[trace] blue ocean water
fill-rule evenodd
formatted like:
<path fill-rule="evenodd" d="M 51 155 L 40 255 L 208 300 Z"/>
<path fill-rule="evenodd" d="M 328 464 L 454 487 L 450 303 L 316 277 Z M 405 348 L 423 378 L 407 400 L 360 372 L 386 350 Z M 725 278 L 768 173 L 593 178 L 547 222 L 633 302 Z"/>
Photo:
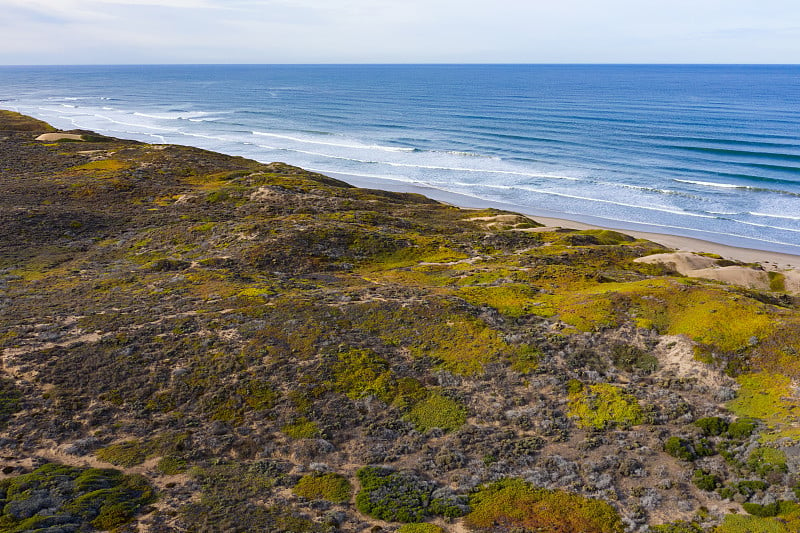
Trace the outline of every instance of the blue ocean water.
<path fill-rule="evenodd" d="M 800 254 L 800 66 L 425 65 L 233 66 L 175 66 L 0 67 L 0 106 L 37 117 L 64 129 L 79 128 L 151 142 L 187 144 L 264 161 L 281 161 L 353 181 L 366 180 L 391 188 L 417 186 L 433 197 L 442 192 L 459 193 L 475 202 L 500 203 L 527 213 L 562 217 L 614 227 L 683 235 L 739 246 Z"/>

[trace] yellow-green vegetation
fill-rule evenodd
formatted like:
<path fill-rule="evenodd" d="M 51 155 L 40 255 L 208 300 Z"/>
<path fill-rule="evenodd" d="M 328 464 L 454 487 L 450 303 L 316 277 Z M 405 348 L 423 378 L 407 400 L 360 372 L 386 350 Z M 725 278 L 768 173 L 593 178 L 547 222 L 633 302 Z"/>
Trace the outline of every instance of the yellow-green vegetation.
<path fill-rule="evenodd" d="M 285 435 L 293 439 L 302 439 L 315 438 L 320 436 L 320 430 L 316 422 L 309 420 L 304 417 L 299 417 L 294 421 L 283 426 L 281 430 Z"/>
<path fill-rule="evenodd" d="M 329 501 L 335 503 L 343 503 L 349 501 L 353 493 L 353 488 L 350 482 L 342 475 L 335 473 L 312 473 L 302 477 L 292 489 L 297 496 L 311 500 L 320 499 Z"/>
<path fill-rule="evenodd" d="M 535 299 L 538 291 L 531 286 L 517 283 L 510 283 L 492 287 L 478 286 L 464 287 L 455 293 L 474 305 L 487 305 L 497 309 L 500 313 L 512 317 L 518 317 L 528 314 L 536 314 L 538 303 Z"/>
<path fill-rule="evenodd" d="M 426 397 L 427 392 L 423 385 L 413 378 L 407 378 L 397 377 L 391 369 L 388 362 L 373 351 L 364 349 L 353 349 L 337 354 L 338 361 L 333 365 L 334 377 L 333 387 L 353 399 L 369 396 L 374 396 L 388 404 L 404 409 Z"/>
<path fill-rule="evenodd" d="M 428 523 L 413 523 L 409 524 L 405 524 L 398 529 L 396 533 L 447 533 L 445 529 L 437 525 Z"/>
<path fill-rule="evenodd" d="M 573 384 L 569 393 L 569 415 L 577 418 L 579 427 L 592 427 L 598 429 L 604 429 L 611 426 L 628 427 L 643 423 L 645 419 L 643 411 L 636 398 L 624 392 L 620 387 L 603 383 L 589 385 Z"/>
<path fill-rule="evenodd" d="M 527 531 L 546 531 L 550 533 L 622 533 L 624 529 L 620 516 L 608 503 L 566 492 L 540 489 L 520 479 L 512 478 L 482 486 L 469 497 L 472 510 L 464 519 L 466 525 L 476 531 L 495 531 L 497 526 L 510 530 L 518 528 Z"/>
<path fill-rule="evenodd" d="M 123 525 L 128 522 L 146 505 L 156 500 L 154 490 L 143 476 L 125 475 L 114 469 L 77 468 L 50 463 L 42 466 L 30 473 L 0 480 L 0 530 L 10 533 L 49 530 L 56 527 L 60 531 L 78 531 L 89 530 L 89 526 L 101 530 L 109 530 Z"/>
<path fill-rule="evenodd" d="M 131 440 L 101 448 L 96 451 L 97 458 L 103 461 L 122 467 L 131 467 L 140 464 L 145 461 L 148 455 L 147 449 L 138 440 Z"/>
<path fill-rule="evenodd" d="M 166 474 L 173 474 L 185 468 L 186 462 L 182 457 L 190 437 L 188 432 L 163 432 L 146 441 L 131 440 L 113 444 L 97 450 L 95 454 L 98 459 L 122 467 L 131 467 L 140 464 L 150 457 L 162 457 L 158 465 L 159 470 Z"/>
<path fill-rule="evenodd" d="M 268 288 L 249 287 L 242 290 L 237 294 L 241 298 L 261 298 L 275 294 L 274 289 Z"/>
<path fill-rule="evenodd" d="M 784 473 L 788 471 L 786 454 L 783 450 L 766 446 L 755 449 L 749 456 L 747 462 L 747 466 L 755 472 L 759 477 L 767 477 L 771 472 Z"/>
<path fill-rule="evenodd" d="M 405 307 L 394 310 L 387 310 L 371 305 L 364 307 L 365 316 L 361 324 L 364 328 L 374 332 L 385 342 L 391 345 L 407 347 L 414 357 L 429 357 L 440 362 L 440 367 L 458 374 L 469 375 L 480 373 L 486 363 L 499 359 L 504 355 L 510 355 L 513 349 L 503 341 L 498 332 L 487 325 L 481 320 L 454 310 L 448 306 Z"/>
<path fill-rule="evenodd" d="M 713 533 L 795 533 L 800 530 L 800 513 L 796 510 L 788 514 L 775 517 L 762 517 L 746 515 L 726 515 L 721 525 L 713 529 Z"/>
<path fill-rule="evenodd" d="M 656 279 L 623 283 L 600 283 L 588 288 L 542 299 L 555 310 L 561 320 L 583 331 L 606 328 L 621 324 L 628 319 L 632 320 L 640 327 L 657 330 L 661 334 L 686 335 L 696 341 L 726 351 L 737 351 L 749 347 L 754 339 L 763 339 L 775 330 L 777 317 L 785 314 L 785 310 L 741 296 L 736 291 L 680 280 Z"/>
<path fill-rule="evenodd" d="M 795 410 L 798 401 L 794 397 L 795 393 L 790 377 L 780 374 L 758 372 L 737 377 L 740 387 L 737 397 L 728 403 L 727 407 L 738 416 L 758 419 L 763 421 L 769 430 L 761 436 L 766 441 L 772 441 L 784 437 L 800 438 L 800 420 Z"/>
<path fill-rule="evenodd" d="M 47 123 L 20 113 L 8 110 L 0 110 L 0 118 L 2 121 L 4 129 L 14 131 L 54 132 L 56 129 Z"/>
<path fill-rule="evenodd" d="M 3 476 L 21 474 L 35 451 L 58 443 L 72 458 L 85 454 L 126 467 L 153 463 L 144 475 L 159 478 L 166 505 L 139 527 L 178 525 L 189 531 L 289 531 L 301 533 L 380 527 L 429 533 L 470 510 L 467 495 L 475 486 L 504 476 L 551 480 L 580 494 L 546 491 L 515 478 L 475 490 L 470 528 L 489 531 L 620 532 L 619 516 L 606 504 L 580 495 L 612 498 L 637 531 L 668 516 L 696 518 L 652 529 L 663 533 L 698 533 L 697 524 L 714 527 L 717 516 L 702 509 L 714 490 L 728 509 L 740 504 L 753 516 L 725 519 L 746 528 L 775 526 L 795 512 L 785 500 L 800 490 L 791 449 L 780 437 L 799 436 L 794 384 L 800 377 L 800 314 L 786 278 L 772 274 L 772 291 L 763 292 L 681 277 L 661 265 L 643 265 L 633 260 L 663 248 L 606 230 L 521 231 L 537 225 L 524 217 L 496 210 L 466 211 L 415 195 L 361 189 L 281 163 L 264 164 L 187 147 L 149 145 L 86 135 L 82 143 L 33 143 L 34 131 L 11 130 L 0 112 L 0 172 L 9 183 L 0 199 L 0 336 L 6 378 L 0 376 L 0 454 L 7 458 Z M 689 345 L 708 372 L 673 372 L 672 357 Z M 734 397 L 731 387 L 715 387 L 718 370 L 740 378 L 741 392 L 726 413 L 718 402 Z M 20 521 L 34 498 L 16 504 L 0 495 L 0 509 Z M 355 480 L 336 474 L 307 474 L 316 470 L 359 474 L 356 506 L 349 505 Z M 56 523 L 0 524 L 0 529 L 62 527 Z M 666 465 L 670 479 L 692 483 L 664 485 L 663 470 L 650 465 Z M 396 464 L 401 470 L 360 466 L 369 464 Z M 666 335 L 688 336 L 671 345 Z M 635 426 L 653 421 L 653 432 Z"/>
<path fill-rule="evenodd" d="M 419 431 L 426 431 L 433 428 L 439 428 L 449 432 L 457 429 L 465 423 L 467 413 L 465 407 L 458 402 L 452 399 L 435 392 L 431 392 L 425 399 L 415 405 L 405 417 L 412 422 Z"/>
<path fill-rule="evenodd" d="M 368 266 L 364 267 L 366 272 L 395 269 L 413 266 L 423 263 L 448 263 L 468 258 L 466 254 L 451 249 L 436 239 L 419 235 L 409 234 L 415 243 L 411 246 L 404 247 L 396 251 L 371 259 Z"/>
<path fill-rule="evenodd" d="M 102 173 L 108 173 L 110 174 L 127 168 L 131 165 L 124 161 L 112 159 L 106 159 L 104 160 L 95 161 L 72 167 L 71 170 L 84 171 L 100 171 L 101 173 L 94 175 L 98 176 L 102 176 Z"/>
<path fill-rule="evenodd" d="M 370 350 L 351 350 L 337 354 L 338 360 L 334 365 L 335 388 L 354 399 L 372 395 L 387 403 L 391 402 L 395 396 L 396 382 L 395 376 L 391 370 L 387 361 Z"/>
<path fill-rule="evenodd" d="M 160 459 L 157 464 L 156 467 L 158 471 L 165 475 L 176 475 L 185 472 L 187 469 L 187 463 L 185 460 L 172 456 L 168 456 Z"/>

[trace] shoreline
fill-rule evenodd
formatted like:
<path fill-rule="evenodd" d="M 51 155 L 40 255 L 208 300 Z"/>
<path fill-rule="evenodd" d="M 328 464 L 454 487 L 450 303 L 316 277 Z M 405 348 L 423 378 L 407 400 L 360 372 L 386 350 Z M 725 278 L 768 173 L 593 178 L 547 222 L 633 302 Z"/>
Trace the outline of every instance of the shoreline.
<path fill-rule="evenodd" d="M 363 177 L 334 172 L 313 171 L 342 180 L 356 187 L 420 194 L 441 202 L 465 209 L 495 208 L 519 213 L 547 226 L 577 229 L 609 229 L 654 242 L 678 251 L 716 254 L 726 259 L 747 263 L 758 263 L 766 270 L 770 271 L 800 269 L 800 255 L 735 246 L 698 238 L 617 227 L 606 223 L 594 224 L 566 218 L 565 214 L 553 212 L 542 215 L 538 214 L 546 210 L 534 211 L 521 206 L 492 201 L 421 185 L 395 180 Z"/>

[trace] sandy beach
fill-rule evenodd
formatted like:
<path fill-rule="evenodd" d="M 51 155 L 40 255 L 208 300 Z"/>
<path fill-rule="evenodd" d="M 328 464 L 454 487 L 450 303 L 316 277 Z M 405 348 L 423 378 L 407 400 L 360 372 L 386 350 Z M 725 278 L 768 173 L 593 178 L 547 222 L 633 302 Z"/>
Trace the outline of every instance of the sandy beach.
<path fill-rule="evenodd" d="M 656 232 L 634 230 L 606 224 L 592 224 L 568 219 L 557 213 L 546 213 L 545 209 L 537 212 L 525 207 L 500 203 L 402 181 L 372 178 L 333 173 L 326 174 L 358 187 L 422 194 L 433 199 L 460 207 L 476 209 L 485 208 L 495 208 L 521 213 L 546 226 L 580 229 L 611 229 L 625 233 L 635 237 L 647 239 L 678 251 L 716 254 L 725 259 L 747 263 L 758 263 L 766 270 L 772 271 L 779 270 L 800 269 L 800 256 L 790 254 L 726 245 L 707 240 Z"/>

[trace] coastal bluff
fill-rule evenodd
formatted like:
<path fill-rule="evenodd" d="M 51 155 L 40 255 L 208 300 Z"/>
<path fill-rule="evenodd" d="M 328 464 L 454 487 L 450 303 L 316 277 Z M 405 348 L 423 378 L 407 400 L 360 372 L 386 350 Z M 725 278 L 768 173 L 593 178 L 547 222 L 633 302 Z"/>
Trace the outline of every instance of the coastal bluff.
<path fill-rule="evenodd" d="M 760 267 L 698 260 L 617 231 L 544 226 L 529 217 L 494 209 L 462 209 L 413 194 L 364 189 L 283 163 L 264 163 L 184 146 L 147 144 L 78 130 L 62 132 L 27 116 L 0 110 L 0 531 L 48 531 L 493 532 L 497 531 L 724 533 L 800 531 L 800 397 L 800 308 L 790 273 L 758 275 L 760 285 L 736 284 L 691 275 L 698 270 Z"/>

